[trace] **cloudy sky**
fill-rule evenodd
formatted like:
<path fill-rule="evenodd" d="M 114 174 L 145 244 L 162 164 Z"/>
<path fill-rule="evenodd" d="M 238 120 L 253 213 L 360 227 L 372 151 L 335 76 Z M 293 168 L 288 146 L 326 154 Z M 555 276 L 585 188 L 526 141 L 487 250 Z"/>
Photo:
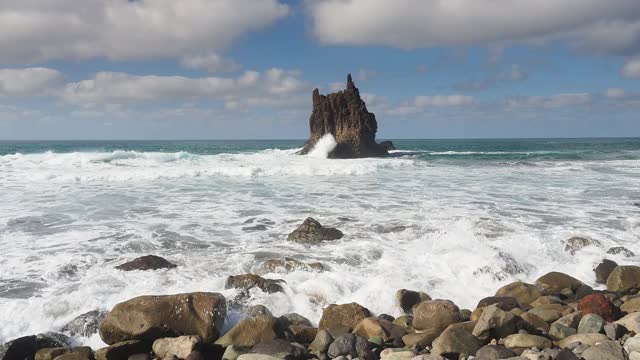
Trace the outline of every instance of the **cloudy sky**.
<path fill-rule="evenodd" d="M 640 136 L 640 1 L 629 0 L 167 0 L 0 0 L 0 139 L 201 139 L 304 138 L 307 134 L 313 87 L 327 93 L 343 88 L 347 72 L 351 72 L 369 107 L 378 117 L 380 138 L 568 137 L 599 136 Z"/>

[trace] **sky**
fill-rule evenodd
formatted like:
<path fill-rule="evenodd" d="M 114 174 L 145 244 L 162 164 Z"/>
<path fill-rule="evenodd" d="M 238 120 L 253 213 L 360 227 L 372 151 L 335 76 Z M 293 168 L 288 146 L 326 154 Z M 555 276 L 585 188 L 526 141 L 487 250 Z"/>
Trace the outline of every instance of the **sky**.
<path fill-rule="evenodd" d="M 640 136 L 640 0 L 631 0 L 134 0 L 0 0 L 0 140 L 114 139 L 302 139 L 308 136 L 312 91 L 333 92 L 345 88 L 346 74 L 351 72 L 370 111 L 375 112 L 379 127 L 378 138 L 473 138 L 602 137 Z"/>

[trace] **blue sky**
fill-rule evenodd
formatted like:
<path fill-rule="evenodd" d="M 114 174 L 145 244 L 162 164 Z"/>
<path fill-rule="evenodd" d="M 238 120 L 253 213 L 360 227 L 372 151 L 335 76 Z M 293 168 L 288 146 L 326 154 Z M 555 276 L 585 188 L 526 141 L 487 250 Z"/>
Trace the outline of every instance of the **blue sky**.
<path fill-rule="evenodd" d="M 369 107 L 377 115 L 380 138 L 574 137 L 599 136 L 640 136 L 640 4 L 635 0 L 536 0 L 393 0 L 183 0 L 179 2 L 167 0 L 26 0 L 19 2 L 0 0 L 0 139 L 191 139 L 306 138 L 312 91 L 316 86 L 326 93 L 343 88 L 347 72 L 351 72 Z"/>

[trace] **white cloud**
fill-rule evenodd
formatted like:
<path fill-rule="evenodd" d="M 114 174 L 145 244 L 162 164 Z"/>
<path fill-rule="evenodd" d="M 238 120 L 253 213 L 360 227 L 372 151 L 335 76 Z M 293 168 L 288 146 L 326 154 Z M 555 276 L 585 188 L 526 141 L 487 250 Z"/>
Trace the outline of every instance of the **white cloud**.
<path fill-rule="evenodd" d="M 509 71 L 500 72 L 486 78 L 478 80 L 472 80 L 460 82 L 453 85 L 453 88 L 462 91 L 476 91 L 483 90 L 497 86 L 503 83 L 514 82 L 525 80 L 528 76 L 528 75 L 525 71 L 521 69 L 519 65 L 514 64 Z"/>
<path fill-rule="evenodd" d="M 147 1 L 113 0 L 108 1 L 100 0 L 0 0 L 0 63 L 19 63 L 44 61 L 53 59 L 105 57 L 109 59 L 123 59 L 173 57 L 180 57 L 186 54 L 222 50 L 234 40 L 251 31 L 261 30 L 287 15 L 289 11 L 288 6 L 276 0 L 160 0 Z"/>
<path fill-rule="evenodd" d="M 378 72 L 371 70 L 363 69 L 359 69 L 358 73 L 356 75 L 356 80 L 362 82 L 367 81 L 379 76 L 380 75 Z"/>
<path fill-rule="evenodd" d="M 241 65 L 230 59 L 225 58 L 215 53 L 213 53 L 206 55 L 190 55 L 184 56 L 181 60 L 182 66 L 188 69 L 199 70 L 205 70 L 210 73 L 227 72 L 232 72 L 240 69 Z"/>
<path fill-rule="evenodd" d="M 605 97 L 612 99 L 622 98 L 625 97 L 626 93 L 625 93 L 624 89 L 618 88 L 609 88 L 605 90 Z"/>
<path fill-rule="evenodd" d="M 331 93 L 340 91 L 344 90 L 346 86 L 344 82 L 333 82 L 328 85 L 329 92 L 331 92 Z"/>
<path fill-rule="evenodd" d="M 247 106 L 278 106 L 296 103 L 306 88 L 306 84 L 300 79 L 300 72 L 275 68 L 263 72 L 247 71 L 237 77 L 214 77 L 192 78 L 180 76 L 158 76 L 152 75 L 142 76 L 113 72 L 99 72 L 92 79 L 66 84 L 59 95 L 66 103 L 83 106 L 98 106 L 108 104 L 130 104 L 150 102 L 184 102 L 204 100 L 219 101 L 224 102 L 227 109 L 237 109 Z"/>
<path fill-rule="evenodd" d="M 394 0 L 319 0 L 307 2 L 313 23 L 313 33 L 322 43 L 348 45 L 380 45 L 404 48 L 414 48 L 467 45 L 500 46 L 512 43 L 537 43 L 558 39 L 566 39 L 582 48 L 607 53 L 626 54 L 640 51 L 640 7 L 637 0 L 536 0 Z"/>
<path fill-rule="evenodd" d="M 0 69 L 0 95 L 18 95 L 31 96 L 44 94 L 53 88 L 62 84 L 63 76 L 59 71 L 47 68 L 35 67 L 37 68 L 9 69 Z"/>
<path fill-rule="evenodd" d="M 420 107 L 453 107 L 460 106 L 469 105 L 473 103 L 473 97 L 464 95 L 436 95 L 434 96 L 416 96 L 413 102 L 415 106 Z"/>
<path fill-rule="evenodd" d="M 566 93 L 562 94 L 558 94 L 549 96 L 530 96 L 507 99 L 506 104 L 508 108 L 520 108 L 524 107 L 545 108 L 558 108 L 584 105 L 592 102 L 593 98 L 591 94 L 587 93 Z"/>
<path fill-rule="evenodd" d="M 624 76 L 628 78 L 640 78 L 640 57 L 632 59 L 631 59 L 625 63 L 625 64 L 622 71 Z"/>

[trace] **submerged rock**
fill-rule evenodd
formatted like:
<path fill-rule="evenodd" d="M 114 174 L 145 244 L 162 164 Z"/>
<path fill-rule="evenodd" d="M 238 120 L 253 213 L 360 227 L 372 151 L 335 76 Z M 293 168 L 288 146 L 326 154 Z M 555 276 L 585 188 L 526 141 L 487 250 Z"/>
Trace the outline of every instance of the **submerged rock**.
<path fill-rule="evenodd" d="M 618 246 L 616 247 L 611 247 L 607 252 L 607 254 L 618 255 L 616 254 L 621 254 L 626 257 L 632 257 L 636 255 L 631 251 L 623 246 Z"/>
<path fill-rule="evenodd" d="M 177 267 L 178 266 L 161 257 L 153 255 L 147 255 L 135 259 L 131 261 L 115 267 L 116 269 L 126 271 L 140 270 L 144 271 L 148 270 L 169 269 Z"/>
<path fill-rule="evenodd" d="M 108 313 L 106 311 L 98 310 L 94 310 L 80 315 L 64 326 L 60 331 L 74 337 L 80 336 L 85 337 L 89 337 L 92 335 L 97 333 L 102 322 Z"/>
<path fill-rule="evenodd" d="M 112 344 L 129 340 L 142 340 L 153 341 L 160 338 L 187 335 L 200 335 L 205 342 L 212 342 L 217 339 L 226 315 L 226 300 L 221 294 L 199 292 L 173 295 L 157 296 L 140 296 L 118 304 L 111 311 L 104 320 L 100 328 L 100 336 L 105 343 Z"/>
<path fill-rule="evenodd" d="M 284 258 L 271 259 L 267 260 L 255 271 L 259 274 L 276 273 L 286 273 L 299 270 L 303 271 L 318 272 L 326 271 L 327 267 L 320 263 L 305 263 L 301 261 L 288 257 L 282 257 Z"/>
<path fill-rule="evenodd" d="M 244 275 L 229 276 L 226 281 L 225 285 L 225 289 L 240 289 L 247 293 L 251 289 L 258 288 L 264 292 L 268 293 L 285 292 L 281 284 L 284 283 L 284 280 L 278 280 L 266 279 L 254 274 L 242 274 Z"/>
<path fill-rule="evenodd" d="M 288 240 L 300 243 L 309 244 L 317 244 L 323 241 L 337 240 L 343 237 L 344 235 L 340 230 L 328 227 L 323 227 L 319 222 L 309 216 L 299 227 L 288 235 Z"/>
<path fill-rule="evenodd" d="M 564 250 L 572 255 L 574 255 L 579 251 L 589 246 L 600 246 L 600 242 L 596 240 L 584 237 L 575 236 L 565 241 L 565 246 Z"/>
<path fill-rule="evenodd" d="M 310 152 L 318 141 L 326 134 L 332 134 L 338 145 L 327 155 L 331 158 L 349 158 L 378 157 L 388 155 L 388 149 L 393 147 L 392 142 L 387 142 L 383 145 L 376 143 L 375 138 L 377 127 L 375 115 L 367 110 L 365 102 L 361 99 L 359 91 L 353 82 L 350 73 L 347 77 L 347 85 L 345 90 L 322 96 L 316 88 L 312 94 L 313 108 L 309 121 L 310 125 L 310 137 L 299 154 L 305 155 Z"/>

